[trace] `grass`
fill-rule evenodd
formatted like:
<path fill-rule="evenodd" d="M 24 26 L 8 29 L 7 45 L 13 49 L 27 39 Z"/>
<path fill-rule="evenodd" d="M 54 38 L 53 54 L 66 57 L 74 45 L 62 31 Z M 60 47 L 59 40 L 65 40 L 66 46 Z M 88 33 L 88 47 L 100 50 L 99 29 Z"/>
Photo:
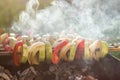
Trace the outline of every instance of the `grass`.
<path fill-rule="evenodd" d="M 110 54 L 115 57 L 119 59 L 120 59 L 120 52 L 111 52 Z"/>

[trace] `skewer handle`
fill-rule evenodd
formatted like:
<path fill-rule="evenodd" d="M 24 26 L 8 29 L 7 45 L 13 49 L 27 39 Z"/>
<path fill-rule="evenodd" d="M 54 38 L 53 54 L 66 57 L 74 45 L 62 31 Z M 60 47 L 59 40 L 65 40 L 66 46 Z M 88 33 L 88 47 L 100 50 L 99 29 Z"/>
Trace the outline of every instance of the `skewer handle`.
<path fill-rule="evenodd" d="M 114 48 L 116 47 L 109 47 L 108 51 L 111 52 L 120 52 L 120 47 Z"/>

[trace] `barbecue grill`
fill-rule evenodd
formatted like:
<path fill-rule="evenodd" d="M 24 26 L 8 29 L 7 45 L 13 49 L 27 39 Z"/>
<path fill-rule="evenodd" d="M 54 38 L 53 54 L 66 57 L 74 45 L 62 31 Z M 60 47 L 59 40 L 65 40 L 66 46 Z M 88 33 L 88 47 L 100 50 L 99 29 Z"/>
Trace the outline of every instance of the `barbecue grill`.
<path fill-rule="evenodd" d="M 119 78 L 119 73 L 120 73 L 119 69 L 120 65 L 120 60 L 115 57 L 110 55 L 111 54 L 107 54 L 103 59 L 102 57 L 99 61 L 93 60 L 93 61 L 92 65 L 91 70 L 98 75 L 97 79 L 98 78 L 101 80 L 110 79 L 108 78 L 115 79 Z M 25 63 L 20 65 L 21 66 L 16 66 L 14 63 L 14 58 L 13 60 L 14 54 L 13 56 L 13 51 L 7 51 L 2 43 L 1 45 L 0 43 L 0 65 L 2 65 L 6 67 L 12 71 L 13 71 L 13 73 L 17 71 L 22 69 L 23 70 L 28 67 L 30 66 L 28 62 Z M 114 52 L 119 52 L 120 50 L 119 46 L 113 45 L 109 45 L 108 50 L 109 53 Z M 69 62 L 64 61 L 66 62 L 63 61 L 59 63 L 61 64 L 62 63 L 67 63 L 69 64 L 74 63 L 75 65 L 80 63 L 80 65 L 82 65 L 81 62 L 82 63 L 86 64 L 86 60 L 81 60 L 83 59 L 75 61 L 74 60 L 71 62 L 67 61 Z M 45 64 L 47 65 L 43 65 L 43 68 L 48 66 L 52 64 L 50 63 Z M 105 74 L 108 73 L 110 72 L 111 74 L 106 76 Z M 44 64 L 42 63 L 47 63 L 45 62 L 47 61 L 43 62 L 40 64 L 38 65 Z M 101 73 L 98 72 L 101 71 Z M 59 65 L 58 63 L 57 65 Z M 114 68 L 114 72 L 113 70 Z M 89 63 L 89 60 L 88 61 Z M 79 63 L 76 63 L 77 62 Z M 109 65 L 111 66 L 108 66 Z"/>

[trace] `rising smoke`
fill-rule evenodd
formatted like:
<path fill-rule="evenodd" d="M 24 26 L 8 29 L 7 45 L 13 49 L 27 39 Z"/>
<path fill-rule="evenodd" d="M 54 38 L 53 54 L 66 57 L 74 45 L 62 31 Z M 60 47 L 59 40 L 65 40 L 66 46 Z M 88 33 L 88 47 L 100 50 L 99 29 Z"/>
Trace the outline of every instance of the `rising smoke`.
<path fill-rule="evenodd" d="M 26 10 L 22 12 L 21 13 L 18 22 L 14 22 L 12 26 L 12 29 L 17 32 L 24 34 L 28 33 L 33 34 L 44 34 L 48 33 L 59 32 L 63 31 L 67 33 L 73 33 L 75 32 L 84 37 L 93 39 L 106 37 L 107 38 L 111 39 L 111 37 L 115 39 L 115 38 L 119 38 L 120 32 L 119 33 L 120 29 L 119 27 L 120 25 L 120 0 L 54 0 L 56 1 L 52 2 L 52 6 L 50 6 L 42 10 L 37 10 L 39 4 L 38 0 L 29 0 L 28 4 L 27 2 Z"/>

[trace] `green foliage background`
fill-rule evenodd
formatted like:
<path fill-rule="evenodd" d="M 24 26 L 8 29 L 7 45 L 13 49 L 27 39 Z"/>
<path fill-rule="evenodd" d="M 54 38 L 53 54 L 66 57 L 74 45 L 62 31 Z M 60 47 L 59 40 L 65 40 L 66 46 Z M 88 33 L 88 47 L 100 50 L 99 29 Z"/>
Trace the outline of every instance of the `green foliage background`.
<path fill-rule="evenodd" d="M 21 11 L 25 9 L 26 5 L 26 2 L 29 0 L 0 0 L 0 29 L 6 30 L 6 29 L 11 27 L 13 21 L 18 20 L 19 15 Z M 54 1 L 52 0 L 39 0 L 40 4 L 39 9 L 42 9 L 49 5 L 50 5 L 51 1 Z"/>
<path fill-rule="evenodd" d="M 24 10 L 25 6 L 25 2 L 26 4 L 25 0 L 0 0 L 0 28 L 4 28 L 4 29 L 11 26 L 13 20 L 17 20 L 18 18 L 18 16 L 21 10 Z"/>

